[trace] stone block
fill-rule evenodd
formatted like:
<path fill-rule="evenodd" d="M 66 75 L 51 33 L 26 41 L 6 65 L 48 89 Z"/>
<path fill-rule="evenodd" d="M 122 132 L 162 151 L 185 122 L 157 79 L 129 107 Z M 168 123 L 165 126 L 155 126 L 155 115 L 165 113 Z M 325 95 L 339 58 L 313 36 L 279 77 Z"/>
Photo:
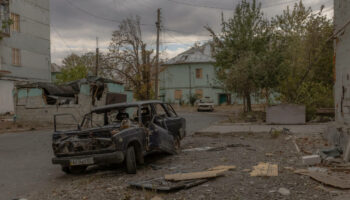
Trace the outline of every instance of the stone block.
<path fill-rule="evenodd" d="M 288 104 L 281 104 L 279 105 L 271 106 L 267 108 L 266 113 L 266 122 L 269 124 L 281 124 L 286 125 L 291 124 L 305 124 L 306 122 L 306 109 L 304 105 Z"/>
<path fill-rule="evenodd" d="M 303 156 L 302 159 L 303 164 L 308 166 L 315 165 L 321 163 L 321 159 L 319 155 L 310 155 L 308 156 Z"/>

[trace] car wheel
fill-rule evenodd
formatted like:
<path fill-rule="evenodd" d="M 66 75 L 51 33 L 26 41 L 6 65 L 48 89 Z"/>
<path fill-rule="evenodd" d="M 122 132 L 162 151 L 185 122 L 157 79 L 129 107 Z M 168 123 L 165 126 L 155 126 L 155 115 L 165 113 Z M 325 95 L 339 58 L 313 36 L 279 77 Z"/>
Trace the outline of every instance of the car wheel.
<path fill-rule="evenodd" d="M 126 158 L 125 162 L 126 168 L 127 173 L 132 174 L 136 174 L 136 160 L 135 151 L 133 146 L 129 146 L 131 147 L 128 147 L 126 154 Z"/>
<path fill-rule="evenodd" d="M 66 167 L 62 166 L 61 170 L 67 174 L 71 174 L 71 172 L 69 168 L 70 167 Z"/>
<path fill-rule="evenodd" d="M 80 174 L 84 172 L 85 172 L 85 171 L 87 167 L 88 166 L 73 166 L 69 167 L 69 173 L 74 174 Z"/>

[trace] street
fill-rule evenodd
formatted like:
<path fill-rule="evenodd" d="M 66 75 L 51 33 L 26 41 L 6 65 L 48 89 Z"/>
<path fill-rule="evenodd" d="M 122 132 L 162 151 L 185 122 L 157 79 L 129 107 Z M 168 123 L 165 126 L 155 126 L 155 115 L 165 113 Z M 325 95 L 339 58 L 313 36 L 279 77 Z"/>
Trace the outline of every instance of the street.
<path fill-rule="evenodd" d="M 61 172 L 60 166 L 54 165 L 51 164 L 52 153 L 51 144 L 51 131 L 34 131 L 36 132 L 22 133 L 14 133 L 0 134 L 0 156 L 1 160 L 0 165 L 0 200 L 7 200 L 20 197 L 25 197 L 26 194 L 35 191 L 45 190 L 45 188 L 50 188 L 52 185 L 57 184 L 63 179 L 64 179 L 68 176 Z M 189 135 L 194 131 L 208 127 L 212 123 L 225 119 L 224 115 L 218 115 L 214 113 L 182 113 L 180 115 L 187 119 L 187 131 Z"/>

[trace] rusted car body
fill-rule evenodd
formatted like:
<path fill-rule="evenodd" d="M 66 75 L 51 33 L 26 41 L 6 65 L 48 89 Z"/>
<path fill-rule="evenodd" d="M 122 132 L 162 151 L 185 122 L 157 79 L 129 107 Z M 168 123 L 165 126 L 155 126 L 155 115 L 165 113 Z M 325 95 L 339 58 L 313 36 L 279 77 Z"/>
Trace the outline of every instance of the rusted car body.
<path fill-rule="evenodd" d="M 150 153 L 158 151 L 175 154 L 180 146 L 180 141 L 186 136 L 186 123 L 184 118 L 178 116 L 171 106 L 160 101 L 142 101 L 144 102 L 113 104 L 94 109 L 91 113 L 86 114 L 81 124 L 77 125 L 76 130 L 58 131 L 58 117 L 68 117 L 60 115 L 54 117 L 55 130 L 53 136 L 53 141 L 52 145 L 55 156 L 52 160 L 53 164 L 61 164 L 63 172 L 70 173 L 76 173 L 84 171 L 89 165 L 125 163 L 126 169 L 128 173 L 136 173 L 136 164 L 143 164 L 143 160 L 144 156 Z"/>

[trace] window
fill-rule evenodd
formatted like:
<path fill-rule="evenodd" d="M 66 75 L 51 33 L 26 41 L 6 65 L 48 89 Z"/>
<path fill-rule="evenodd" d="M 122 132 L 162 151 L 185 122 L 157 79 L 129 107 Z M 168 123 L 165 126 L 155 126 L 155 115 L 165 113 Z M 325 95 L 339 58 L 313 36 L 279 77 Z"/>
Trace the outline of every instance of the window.
<path fill-rule="evenodd" d="M 197 79 L 201 79 L 203 76 L 203 72 L 201 68 L 200 69 L 196 69 L 196 77 Z"/>
<path fill-rule="evenodd" d="M 178 100 L 182 99 L 182 90 L 175 90 L 175 92 L 174 96 L 176 100 Z"/>
<path fill-rule="evenodd" d="M 18 14 L 12 13 L 11 14 L 11 21 L 12 19 L 11 30 L 13 31 L 20 32 L 20 16 Z"/>
<path fill-rule="evenodd" d="M 156 114 L 158 116 L 167 116 L 167 113 L 164 108 L 161 104 L 155 104 Z"/>
<path fill-rule="evenodd" d="M 201 89 L 196 89 L 195 93 L 196 93 L 197 98 L 201 99 L 203 96 L 203 90 Z"/>
<path fill-rule="evenodd" d="M 15 66 L 20 66 L 21 64 L 21 53 L 19 49 L 15 48 L 13 48 L 12 51 L 12 64 Z"/>

